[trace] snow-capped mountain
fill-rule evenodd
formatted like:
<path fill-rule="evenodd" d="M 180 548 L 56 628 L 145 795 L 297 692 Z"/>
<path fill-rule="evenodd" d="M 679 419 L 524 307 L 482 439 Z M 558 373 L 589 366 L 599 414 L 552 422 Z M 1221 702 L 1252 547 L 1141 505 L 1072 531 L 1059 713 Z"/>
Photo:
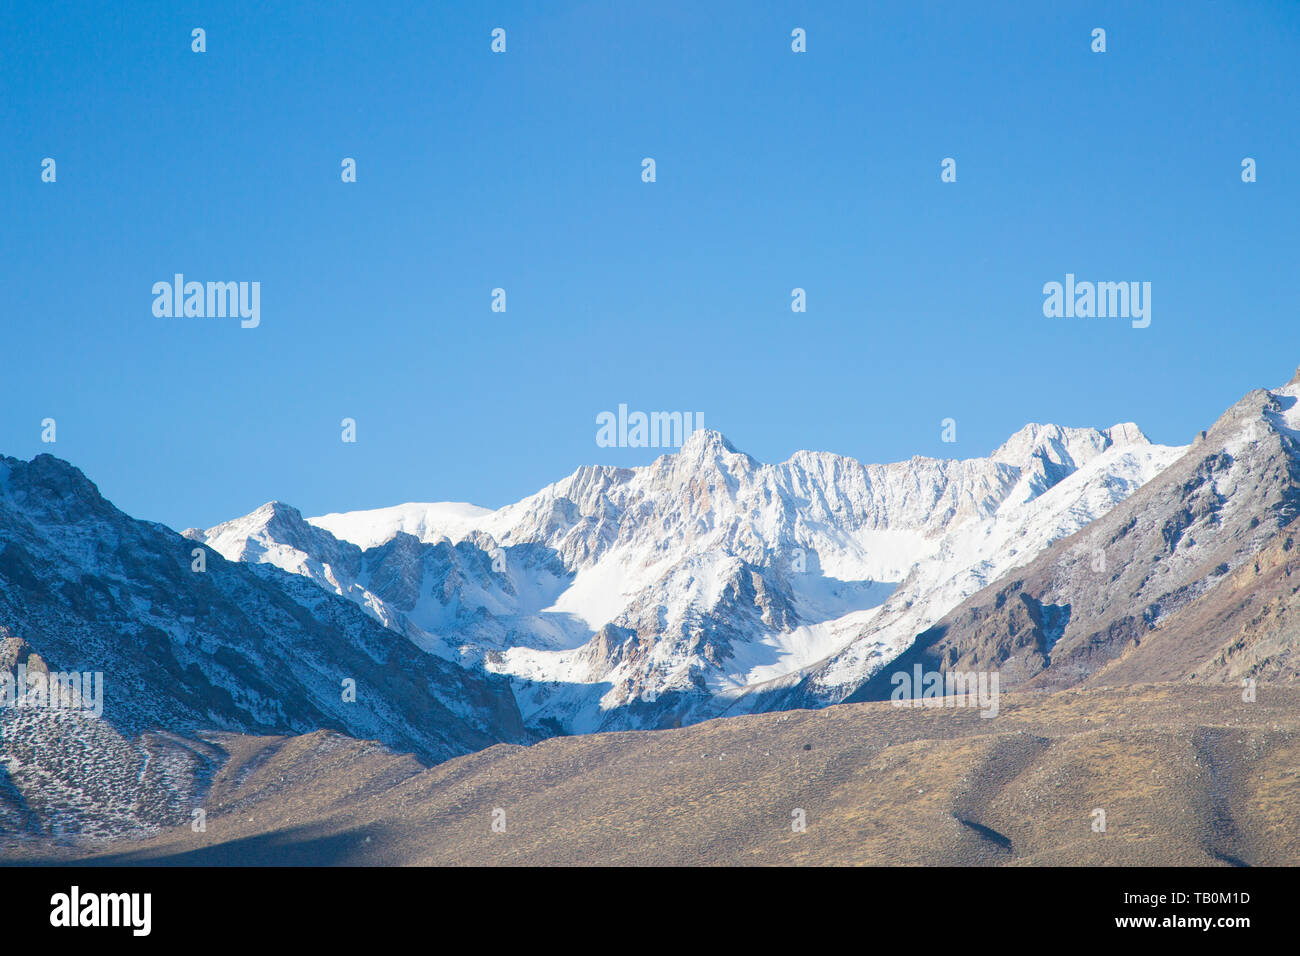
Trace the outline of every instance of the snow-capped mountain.
<path fill-rule="evenodd" d="M 791 705 L 822 705 L 846 698 L 962 599 L 1113 508 L 1179 457 L 1185 449 L 1151 445 L 1132 423 L 1103 430 L 1028 425 L 986 459 L 919 459 L 873 466 L 832 454 L 801 451 L 782 464 L 763 464 L 734 448 L 717 431 L 697 430 L 680 450 L 639 469 L 587 466 L 530 497 L 493 512 L 459 504 L 414 504 L 307 519 L 280 502 L 191 536 L 233 561 L 273 564 L 360 604 L 376 619 L 441 658 L 511 678 L 524 718 L 535 726 L 562 732 L 669 726 L 726 713 Z"/>

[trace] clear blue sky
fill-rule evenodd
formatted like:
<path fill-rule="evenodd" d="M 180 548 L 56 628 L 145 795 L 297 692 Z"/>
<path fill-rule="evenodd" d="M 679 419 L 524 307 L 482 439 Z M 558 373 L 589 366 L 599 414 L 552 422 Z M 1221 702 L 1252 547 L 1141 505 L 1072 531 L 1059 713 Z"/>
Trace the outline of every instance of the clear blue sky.
<path fill-rule="evenodd" d="M 1283 383 L 1300 361 L 1296 289 L 1300 195 L 1300 2 L 1136 2 L 564 3 L 22 3 L 0 12 L 1 453 L 24 457 L 48 450 L 79 465 L 125 511 L 178 527 L 213 524 L 278 497 L 310 514 L 422 500 L 514 501 L 586 463 L 642 464 L 657 452 L 596 447 L 596 413 L 614 408 L 692 410 L 762 461 L 811 447 L 874 461 L 986 454 L 1028 420 L 1099 426 L 1135 419 L 1156 442 L 1185 443 L 1249 388 Z M 1041 286 L 1070 272 L 1087 279 L 1152 281 L 1153 324 L 1138 331 L 1122 320 L 1043 318 Z M 262 326 L 244 331 L 235 320 L 154 318 L 151 286 L 178 271 L 193 279 L 260 281 Z M 357 158 L 358 183 L 340 182 L 342 157 Z M 358 420 L 358 443 L 340 442 L 341 418 Z M 957 159 L 958 183 L 940 183 L 940 160 Z M 957 419 L 958 443 L 940 443 L 940 420 Z M 807 288 L 808 313 L 789 311 L 794 286 Z M 39 442 L 44 417 L 57 419 L 57 445 Z M 507 54 L 489 51 L 491 29 L 507 29 Z M 1258 183 L 1240 182 L 1244 156 L 1258 160 Z M 790 52 L 792 28 L 807 29 L 808 53 Z M 507 289 L 508 312 L 490 311 L 490 289 Z M 1106 28 L 1108 52 L 1091 53 L 1090 31 Z M 57 183 L 40 182 L 43 157 L 57 159 Z M 207 53 L 190 52 L 194 26 L 207 29 Z M 644 156 L 657 159 L 657 183 L 640 181 Z"/>

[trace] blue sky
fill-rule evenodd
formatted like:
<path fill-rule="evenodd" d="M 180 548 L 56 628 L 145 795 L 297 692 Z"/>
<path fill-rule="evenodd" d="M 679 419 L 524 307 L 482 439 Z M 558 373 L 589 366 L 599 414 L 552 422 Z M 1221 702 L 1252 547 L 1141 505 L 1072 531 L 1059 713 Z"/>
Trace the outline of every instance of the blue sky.
<path fill-rule="evenodd" d="M 1300 103 L 1300 4 L 1292 2 L 1006 3 L 703 3 L 11 3 L 0 15 L 0 292 L 4 305 L 0 453 L 25 457 L 48 450 L 80 466 L 125 511 L 179 527 L 214 524 L 277 497 L 311 514 L 430 499 L 507 504 L 587 463 L 644 464 L 656 451 L 597 447 L 595 415 L 618 408 L 694 411 L 756 458 L 776 462 L 805 447 L 876 461 L 984 455 L 1027 421 L 1099 426 L 1135 419 L 1155 442 L 1184 443 L 1250 388 L 1281 384 L 1300 361 L 1295 301 Z M 1082 279 L 1152 282 L 1152 326 L 1138 330 L 1122 319 L 1045 319 L 1041 286 L 1070 272 Z M 260 281 L 261 326 L 242 330 L 237 320 L 154 317 L 151 286 L 178 271 L 191 279 Z M 340 182 L 341 158 L 357 159 L 358 183 Z M 808 312 L 790 312 L 791 288 L 807 289 Z M 191 28 L 207 29 L 207 53 L 190 52 Z M 957 159 L 958 182 L 940 183 L 942 158 Z M 1241 183 L 1240 161 L 1257 159 L 1258 183 Z M 807 30 L 808 53 L 790 52 L 792 28 Z M 492 28 L 507 29 L 507 53 L 490 52 Z M 1107 29 L 1107 53 L 1090 51 L 1092 28 Z M 507 313 L 490 311 L 492 288 L 507 289 Z M 340 441 L 342 418 L 357 420 L 357 443 Z M 45 417 L 57 420 L 57 444 L 39 441 Z M 957 443 L 940 442 L 943 418 L 957 420 Z M 57 182 L 41 183 L 41 160 L 56 158 Z M 645 156 L 657 160 L 657 182 L 640 181 Z"/>

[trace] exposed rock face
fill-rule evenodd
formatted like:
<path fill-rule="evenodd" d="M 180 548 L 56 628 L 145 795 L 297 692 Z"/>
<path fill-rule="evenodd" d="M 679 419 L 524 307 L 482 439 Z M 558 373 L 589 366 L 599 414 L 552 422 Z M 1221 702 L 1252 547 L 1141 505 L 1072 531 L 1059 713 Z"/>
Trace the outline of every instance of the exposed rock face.
<path fill-rule="evenodd" d="M 917 660 L 936 669 L 1000 669 L 1003 685 L 1060 688 L 1078 684 L 1165 680 L 1294 679 L 1300 671 L 1300 625 L 1296 616 L 1296 520 L 1300 507 L 1300 384 L 1299 377 L 1278 391 L 1254 390 L 1226 412 L 1182 458 L 1110 512 L 962 604 L 918 638 L 916 646 L 895 663 L 902 668 Z M 888 696 L 883 675 L 860 696 Z"/>

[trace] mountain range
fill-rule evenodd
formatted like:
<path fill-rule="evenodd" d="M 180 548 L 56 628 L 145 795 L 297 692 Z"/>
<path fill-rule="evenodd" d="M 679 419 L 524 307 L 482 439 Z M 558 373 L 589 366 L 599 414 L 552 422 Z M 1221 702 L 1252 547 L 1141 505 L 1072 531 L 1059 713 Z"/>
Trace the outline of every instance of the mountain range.
<path fill-rule="evenodd" d="M 425 766 L 457 760 L 495 744 L 530 745 L 547 737 L 680 727 L 718 718 L 885 699 L 898 669 L 997 670 L 1005 688 L 1043 692 L 1155 682 L 1292 682 L 1300 672 L 1294 609 L 1300 578 L 1293 533 L 1300 492 L 1300 379 L 1278 389 L 1251 391 L 1188 446 L 1153 446 L 1133 423 L 1100 429 L 1028 424 L 987 457 L 871 465 L 828 453 L 798 452 L 782 464 L 761 464 L 712 431 L 695 431 L 680 449 L 638 469 L 588 465 L 521 501 L 495 511 L 457 503 L 415 504 L 308 518 L 276 501 L 210 529 L 174 530 L 122 514 L 74 466 L 50 456 L 0 462 L 0 666 L 99 672 L 107 678 L 103 718 L 0 707 L 0 833 L 66 837 L 135 834 L 181 823 L 221 769 L 229 735 L 300 734 L 325 729 L 412 755 Z"/>
<path fill-rule="evenodd" d="M 802 451 L 778 466 L 756 462 L 714 431 L 695 431 L 680 450 L 642 468 L 587 467 L 515 504 L 493 512 L 455 504 L 415 504 L 306 519 L 290 505 L 272 501 L 246 516 L 187 535 L 232 561 L 274 565 L 353 601 L 378 621 L 437 656 L 478 672 L 507 676 L 527 723 L 563 733 L 672 727 L 722 715 L 772 709 L 797 691 L 801 706 L 823 706 L 849 697 L 943 614 L 993 580 L 1104 514 L 1175 461 L 1184 450 L 1151 445 L 1134 424 L 1104 430 L 1028 425 L 987 458 L 954 461 L 920 458 L 890 465 L 866 465 L 845 457 Z"/>

